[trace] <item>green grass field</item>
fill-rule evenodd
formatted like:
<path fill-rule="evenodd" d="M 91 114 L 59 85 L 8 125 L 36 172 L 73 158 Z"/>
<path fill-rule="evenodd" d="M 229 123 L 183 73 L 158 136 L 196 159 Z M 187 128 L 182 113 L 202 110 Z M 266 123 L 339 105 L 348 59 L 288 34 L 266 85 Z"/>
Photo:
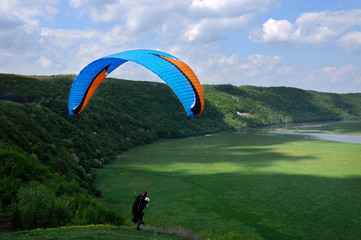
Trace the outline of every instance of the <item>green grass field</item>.
<path fill-rule="evenodd" d="M 50 240 L 61 239 L 65 239 L 69 240 L 76 239 L 96 240 L 103 239 L 109 240 L 130 239 L 142 239 L 147 240 L 151 239 L 164 240 L 176 240 L 183 239 L 172 234 L 162 233 L 161 231 L 149 230 L 144 230 L 140 232 L 130 227 L 103 225 L 90 225 L 86 226 L 74 226 L 50 229 L 41 229 L 26 231 L 15 232 L 7 233 L 3 233 L 0 235 L 0 239 L 18 239 L 37 240 L 52 239 Z"/>
<path fill-rule="evenodd" d="M 149 224 L 168 227 L 177 226 L 191 230 L 201 236 L 210 236 L 216 238 L 232 239 L 236 238 L 243 239 L 361 239 L 361 145 L 345 143 L 300 139 L 282 135 L 246 134 L 225 133 L 218 135 L 159 141 L 153 144 L 141 146 L 126 152 L 98 172 L 97 186 L 102 192 L 103 200 L 123 213 L 130 219 L 134 193 L 146 190 L 151 200 L 150 208 L 146 210 L 145 222 Z"/>

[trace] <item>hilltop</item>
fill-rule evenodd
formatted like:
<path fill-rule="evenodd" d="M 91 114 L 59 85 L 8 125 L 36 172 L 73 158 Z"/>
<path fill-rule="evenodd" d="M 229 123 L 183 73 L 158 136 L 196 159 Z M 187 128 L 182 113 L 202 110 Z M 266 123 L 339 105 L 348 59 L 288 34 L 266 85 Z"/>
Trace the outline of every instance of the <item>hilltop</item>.
<path fill-rule="evenodd" d="M 187 117 L 181 103 L 166 84 L 160 83 L 110 79 L 105 79 L 83 112 L 78 116 L 68 116 L 67 99 L 75 75 L 39 76 L 25 76 L 9 74 L 0 74 L 0 203 L 0 216 L 6 220 L 0 223 L 0 229 L 31 229 L 41 227 L 54 227 L 75 224 L 124 224 L 125 220 L 123 215 L 96 199 L 102 195 L 100 191 L 94 188 L 95 168 L 99 168 L 111 161 L 114 156 L 138 145 L 150 143 L 161 138 L 177 138 L 246 128 L 288 123 L 353 119 L 361 117 L 361 93 L 347 94 L 324 93 L 284 87 L 265 87 L 222 85 L 204 85 L 205 103 L 205 111 L 198 117 Z"/>

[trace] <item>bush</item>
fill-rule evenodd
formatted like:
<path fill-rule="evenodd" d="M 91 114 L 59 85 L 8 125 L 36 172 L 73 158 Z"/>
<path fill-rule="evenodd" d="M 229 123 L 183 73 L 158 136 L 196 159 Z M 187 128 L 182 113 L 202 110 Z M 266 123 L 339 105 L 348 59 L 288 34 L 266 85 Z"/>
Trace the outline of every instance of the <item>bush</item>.
<path fill-rule="evenodd" d="M 106 223 L 120 225 L 124 224 L 124 218 L 117 212 L 88 194 L 82 193 L 75 194 L 73 197 L 64 195 L 58 197 L 44 186 L 32 183 L 25 187 L 21 187 L 18 194 L 17 214 L 22 228 L 28 229 L 63 226 L 65 225 L 74 224 L 78 225 L 95 224 L 104 224 Z M 15 213 L 13 217 L 17 217 Z"/>
<path fill-rule="evenodd" d="M 43 186 L 39 185 L 40 186 L 36 186 L 24 187 L 20 188 L 18 192 L 18 209 L 21 225 L 26 229 L 40 228 L 47 227 L 54 227 L 56 224 L 55 220 L 54 207 L 55 196 L 51 193 Z"/>
<path fill-rule="evenodd" d="M 117 212 L 107 206 L 103 203 L 94 198 L 84 194 L 78 194 L 75 198 L 74 203 L 77 209 L 74 223 L 78 225 L 91 224 L 96 224 L 107 223 L 119 225 L 124 225 L 124 218 Z"/>

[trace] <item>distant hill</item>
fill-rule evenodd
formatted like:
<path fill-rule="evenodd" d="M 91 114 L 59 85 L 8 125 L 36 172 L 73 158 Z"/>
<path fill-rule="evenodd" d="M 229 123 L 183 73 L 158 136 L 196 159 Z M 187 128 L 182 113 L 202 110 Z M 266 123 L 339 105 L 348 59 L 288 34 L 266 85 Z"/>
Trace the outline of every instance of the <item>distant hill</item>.
<path fill-rule="evenodd" d="M 205 101 L 205 111 L 198 117 L 187 117 L 179 100 L 166 84 L 106 78 L 80 116 L 68 116 L 67 99 L 75 75 L 39 76 L 25 76 L 0 73 L 0 216 L 7 218 L 0 222 L 0 229 L 28 229 L 40 227 L 52 227 L 71 224 L 90 224 L 105 223 L 122 224 L 125 220 L 119 213 L 108 207 L 95 198 L 102 194 L 94 188 L 93 181 L 95 177 L 94 170 L 109 162 L 115 155 L 138 145 L 150 143 L 161 138 L 177 138 L 251 127 L 259 127 L 274 124 L 313 121 L 323 121 L 361 118 L 361 93 L 353 94 L 341 94 L 323 93 L 292 88 L 280 87 L 269 88 L 248 86 L 216 85 L 204 85 Z"/>
<path fill-rule="evenodd" d="M 230 85 L 215 85 L 207 86 L 206 84 L 205 89 L 206 99 L 220 111 L 225 117 L 225 122 L 235 128 L 244 127 L 255 127 L 273 124 L 280 124 L 302 122 L 343 120 L 357 118 L 361 118 L 361 93 L 341 94 L 316 92 L 287 87 L 265 87 L 243 86 L 238 87 Z"/>

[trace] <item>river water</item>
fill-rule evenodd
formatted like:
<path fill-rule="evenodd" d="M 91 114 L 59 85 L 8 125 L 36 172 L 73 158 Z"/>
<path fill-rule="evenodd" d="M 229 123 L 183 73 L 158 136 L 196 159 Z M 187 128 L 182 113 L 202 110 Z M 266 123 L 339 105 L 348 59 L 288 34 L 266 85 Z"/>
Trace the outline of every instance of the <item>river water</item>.
<path fill-rule="evenodd" d="M 315 130 L 314 127 L 321 126 L 319 127 L 324 126 L 329 124 L 333 124 L 336 122 L 331 122 L 333 123 L 325 123 L 319 124 L 319 123 L 303 125 L 304 126 L 299 126 L 298 129 L 307 129 L 311 127 L 313 127 L 312 131 L 316 131 L 314 132 L 306 132 L 288 131 L 290 130 L 286 131 L 279 130 L 279 128 L 276 130 L 268 130 L 269 133 L 274 134 L 282 134 L 311 139 L 316 139 L 323 140 L 340 142 L 353 143 L 361 144 L 361 134 L 336 134 L 320 133 Z M 337 122 L 339 124 L 343 122 Z"/>
<path fill-rule="evenodd" d="M 268 132 L 276 134 L 280 134 L 291 135 L 297 137 L 299 137 L 311 139 L 315 139 L 331 141 L 343 142 L 352 143 L 356 143 L 361 144 L 361 135 L 356 135 L 340 134 L 336 134 L 316 133 L 305 133 L 295 132 L 275 131 L 268 131 Z"/>

